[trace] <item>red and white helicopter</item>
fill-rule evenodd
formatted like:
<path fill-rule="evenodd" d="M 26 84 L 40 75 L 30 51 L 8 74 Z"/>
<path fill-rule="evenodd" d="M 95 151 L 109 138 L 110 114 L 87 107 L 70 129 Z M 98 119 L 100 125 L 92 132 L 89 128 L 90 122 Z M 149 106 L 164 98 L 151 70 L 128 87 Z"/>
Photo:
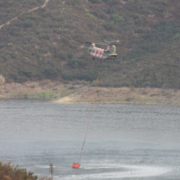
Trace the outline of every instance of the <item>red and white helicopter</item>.
<path fill-rule="evenodd" d="M 115 41 L 111 41 L 103 40 L 103 42 L 99 42 L 95 43 L 87 42 L 85 43 L 91 44 L 89 48 L 88 49 L 88 53 L 93 56 L 93 59 L 97 58 L 107 60 L 105 59 L 110 59 L 114 60 L 117 56 L 116 50 L 116 46 L 113 44 L 119 43 L 119 40 Z M 107 47 L 107 49 L 103 49 L 95 46 L 98 45 L 106 45 Z"/>

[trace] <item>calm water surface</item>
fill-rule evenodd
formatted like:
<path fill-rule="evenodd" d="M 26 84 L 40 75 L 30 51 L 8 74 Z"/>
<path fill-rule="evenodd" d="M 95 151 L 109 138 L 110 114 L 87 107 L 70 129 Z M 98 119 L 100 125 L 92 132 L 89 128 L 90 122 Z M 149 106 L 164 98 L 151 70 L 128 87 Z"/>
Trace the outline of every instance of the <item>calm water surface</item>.
<path fill-rule="evenodd" d="M 80 152 L 85 134 L 86 128 L 91 107 L 90 104 L 81 105 L 73 104 L 55 104 L 43 101 L 31 100 L 0 100 L 0 160 L 5 163 L 11 161 L 14 165 L 19 164 L 21 168 L 26 168 L 39 176 L 49 176 L 49 165 L 51 162 L 54 166 L 54 180 L 97 180 L 122 179 L 129 180 L 133 179 L 138 180 L 180 180 L 180 107 L 176 106 L 142 105 L 114 104 L 110 105 L 108 104 L 94 105 L 94 108 L 90 124 L 80 169 L 77 170 L 71 169 L 72 163 L 79 160 Z"/>

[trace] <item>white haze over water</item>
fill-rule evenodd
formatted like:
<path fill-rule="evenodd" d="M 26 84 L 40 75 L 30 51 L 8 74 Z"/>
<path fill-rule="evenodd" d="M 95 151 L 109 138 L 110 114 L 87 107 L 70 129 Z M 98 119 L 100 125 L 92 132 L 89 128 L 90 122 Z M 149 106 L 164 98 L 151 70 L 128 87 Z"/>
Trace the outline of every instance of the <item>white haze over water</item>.
<path fill-rule="evenodd" d="M 67 180 L 76 179 L 80 180 L 91 179 L 114 179 L 131 178 L 150 177 L 154 177 L 165 174 L 173 170 L 171 168 L 150 166 L 132 166 L 117 164 L 118 165 L 112 164 L 113 165 L 108 164 L 104 167 L 105 166 L 98 166 L 97 168 L 97 164 L 92 164 L 92 167 L 89 166 L 88 169 L 94 168 L 99 169 L 107 169 L 111 168 L 116 169 L 116 172 L 107 172 L 99 173 L 80 175 L 71 175 L 61 179 L 63 180 Z M 125 171 L 121 172 L 121 170 L 123 167 Z M 83 168 L 81 169 L 87 169 L 85 168 L 81 167 Z M 119 171 L 118 173 L 118 169 L 120 169 Z"/>

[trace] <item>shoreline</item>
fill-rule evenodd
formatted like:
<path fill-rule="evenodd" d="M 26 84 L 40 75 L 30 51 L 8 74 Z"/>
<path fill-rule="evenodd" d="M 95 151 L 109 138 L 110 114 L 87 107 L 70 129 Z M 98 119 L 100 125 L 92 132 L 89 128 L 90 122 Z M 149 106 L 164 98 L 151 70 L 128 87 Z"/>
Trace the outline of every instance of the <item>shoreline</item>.
<path fill-rule="evenodd" d="M 36 82 L 26 82 L 21 84 L 17 83 L 7 83 L 0 86 L 0 99 L 42 99 L 47 100 L 54 103 L 73 104 L 83 104 L 92 103 L 94 96 L 95 87 L 91 86 L 91 84 L 87 82 L 83 81 L 69 82 L 63 82 L 47 80 L 44 80 Z M 172 105 L 180 105 L 180 90 L 169 89 L 157 88 L 148 88 L 150 87 L 145 88 L 125 87 L 114 88 L 110 87 L 97 87 L 95 98 L 95 102 L 93 103 L 100 104 L 149 104 Z"/>

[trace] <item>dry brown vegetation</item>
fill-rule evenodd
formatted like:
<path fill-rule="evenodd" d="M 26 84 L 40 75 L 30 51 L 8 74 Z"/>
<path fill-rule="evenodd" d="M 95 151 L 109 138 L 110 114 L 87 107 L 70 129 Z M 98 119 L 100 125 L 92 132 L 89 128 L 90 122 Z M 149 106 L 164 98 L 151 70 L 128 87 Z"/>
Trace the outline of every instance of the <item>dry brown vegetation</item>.
<path fill-rule="evenodd" d="M 106 87 L 97 87 L 96 93 L 95 91 L 95 87 L 92 87 L 92 84 L 84 81 L 77 81 L 71 82 L 66 81 L 58 82 L 60 81 L 42 80 L 44 81 L 33 82 L 17 83 L 5 84 L 0 86 L 0 98 L 34 98 L 45 99 L 53 101 L 57 103 L 91 103 L 93 99 L 95 93 L 95 103 L 130 103 L 153 104 L 163 104 L 180 105 L 180 90 L 176 90 L 164 88 L 165 89 L 159 88 L 144 88 L 126 87 L 114 88 L 110 87 L 104 88 Z"/>
<path fill-rule="evenodd" d="M 10 162 L 8 163 L 2 163 L 0 160 L 0 180 L 51 180 L 51 178 L 43 177 L 38 178 L 38 176 L 35 176 L 34 173 L 29 171 L 29 172 L 25 169 L 21 168 L 17 165 L 18 166 L 13 166 Z"/>
<path fill-rule="evenodd" d="M 36 180 L 39 178 L 36 176 L 32 174 L 34 173 L 30 172 L 26 172 L 28 171 L 25 169 L 21 169 L 17 166 L 13 167 L 12 165 L 11 167 L 11 163 L 3 164 L 1 161 L 0 163 L 0 179 L 3 180 Z"/>
<path fill-rule="evenodd" d="M 99 88 L 95 91 L 95 87 L 83 87 L 76 92 L 65 97 L 59 99 L 54 102 L 61 103 L 79 103 L 77 102 L 84 103 L 89 103 L 93 102 L 94 92 L 97 93 L 95 95 L 95 102 L 98 103 L 129 103 L 148 104 L 163 104 L 180 105 L 180 93 L 179 89 L 178 91 L 168 89 L 150 88 L 136 88 L 132 87 L 128 88 L 129 87 L 113 88 L 109 88 L 97 87 Z"/>

